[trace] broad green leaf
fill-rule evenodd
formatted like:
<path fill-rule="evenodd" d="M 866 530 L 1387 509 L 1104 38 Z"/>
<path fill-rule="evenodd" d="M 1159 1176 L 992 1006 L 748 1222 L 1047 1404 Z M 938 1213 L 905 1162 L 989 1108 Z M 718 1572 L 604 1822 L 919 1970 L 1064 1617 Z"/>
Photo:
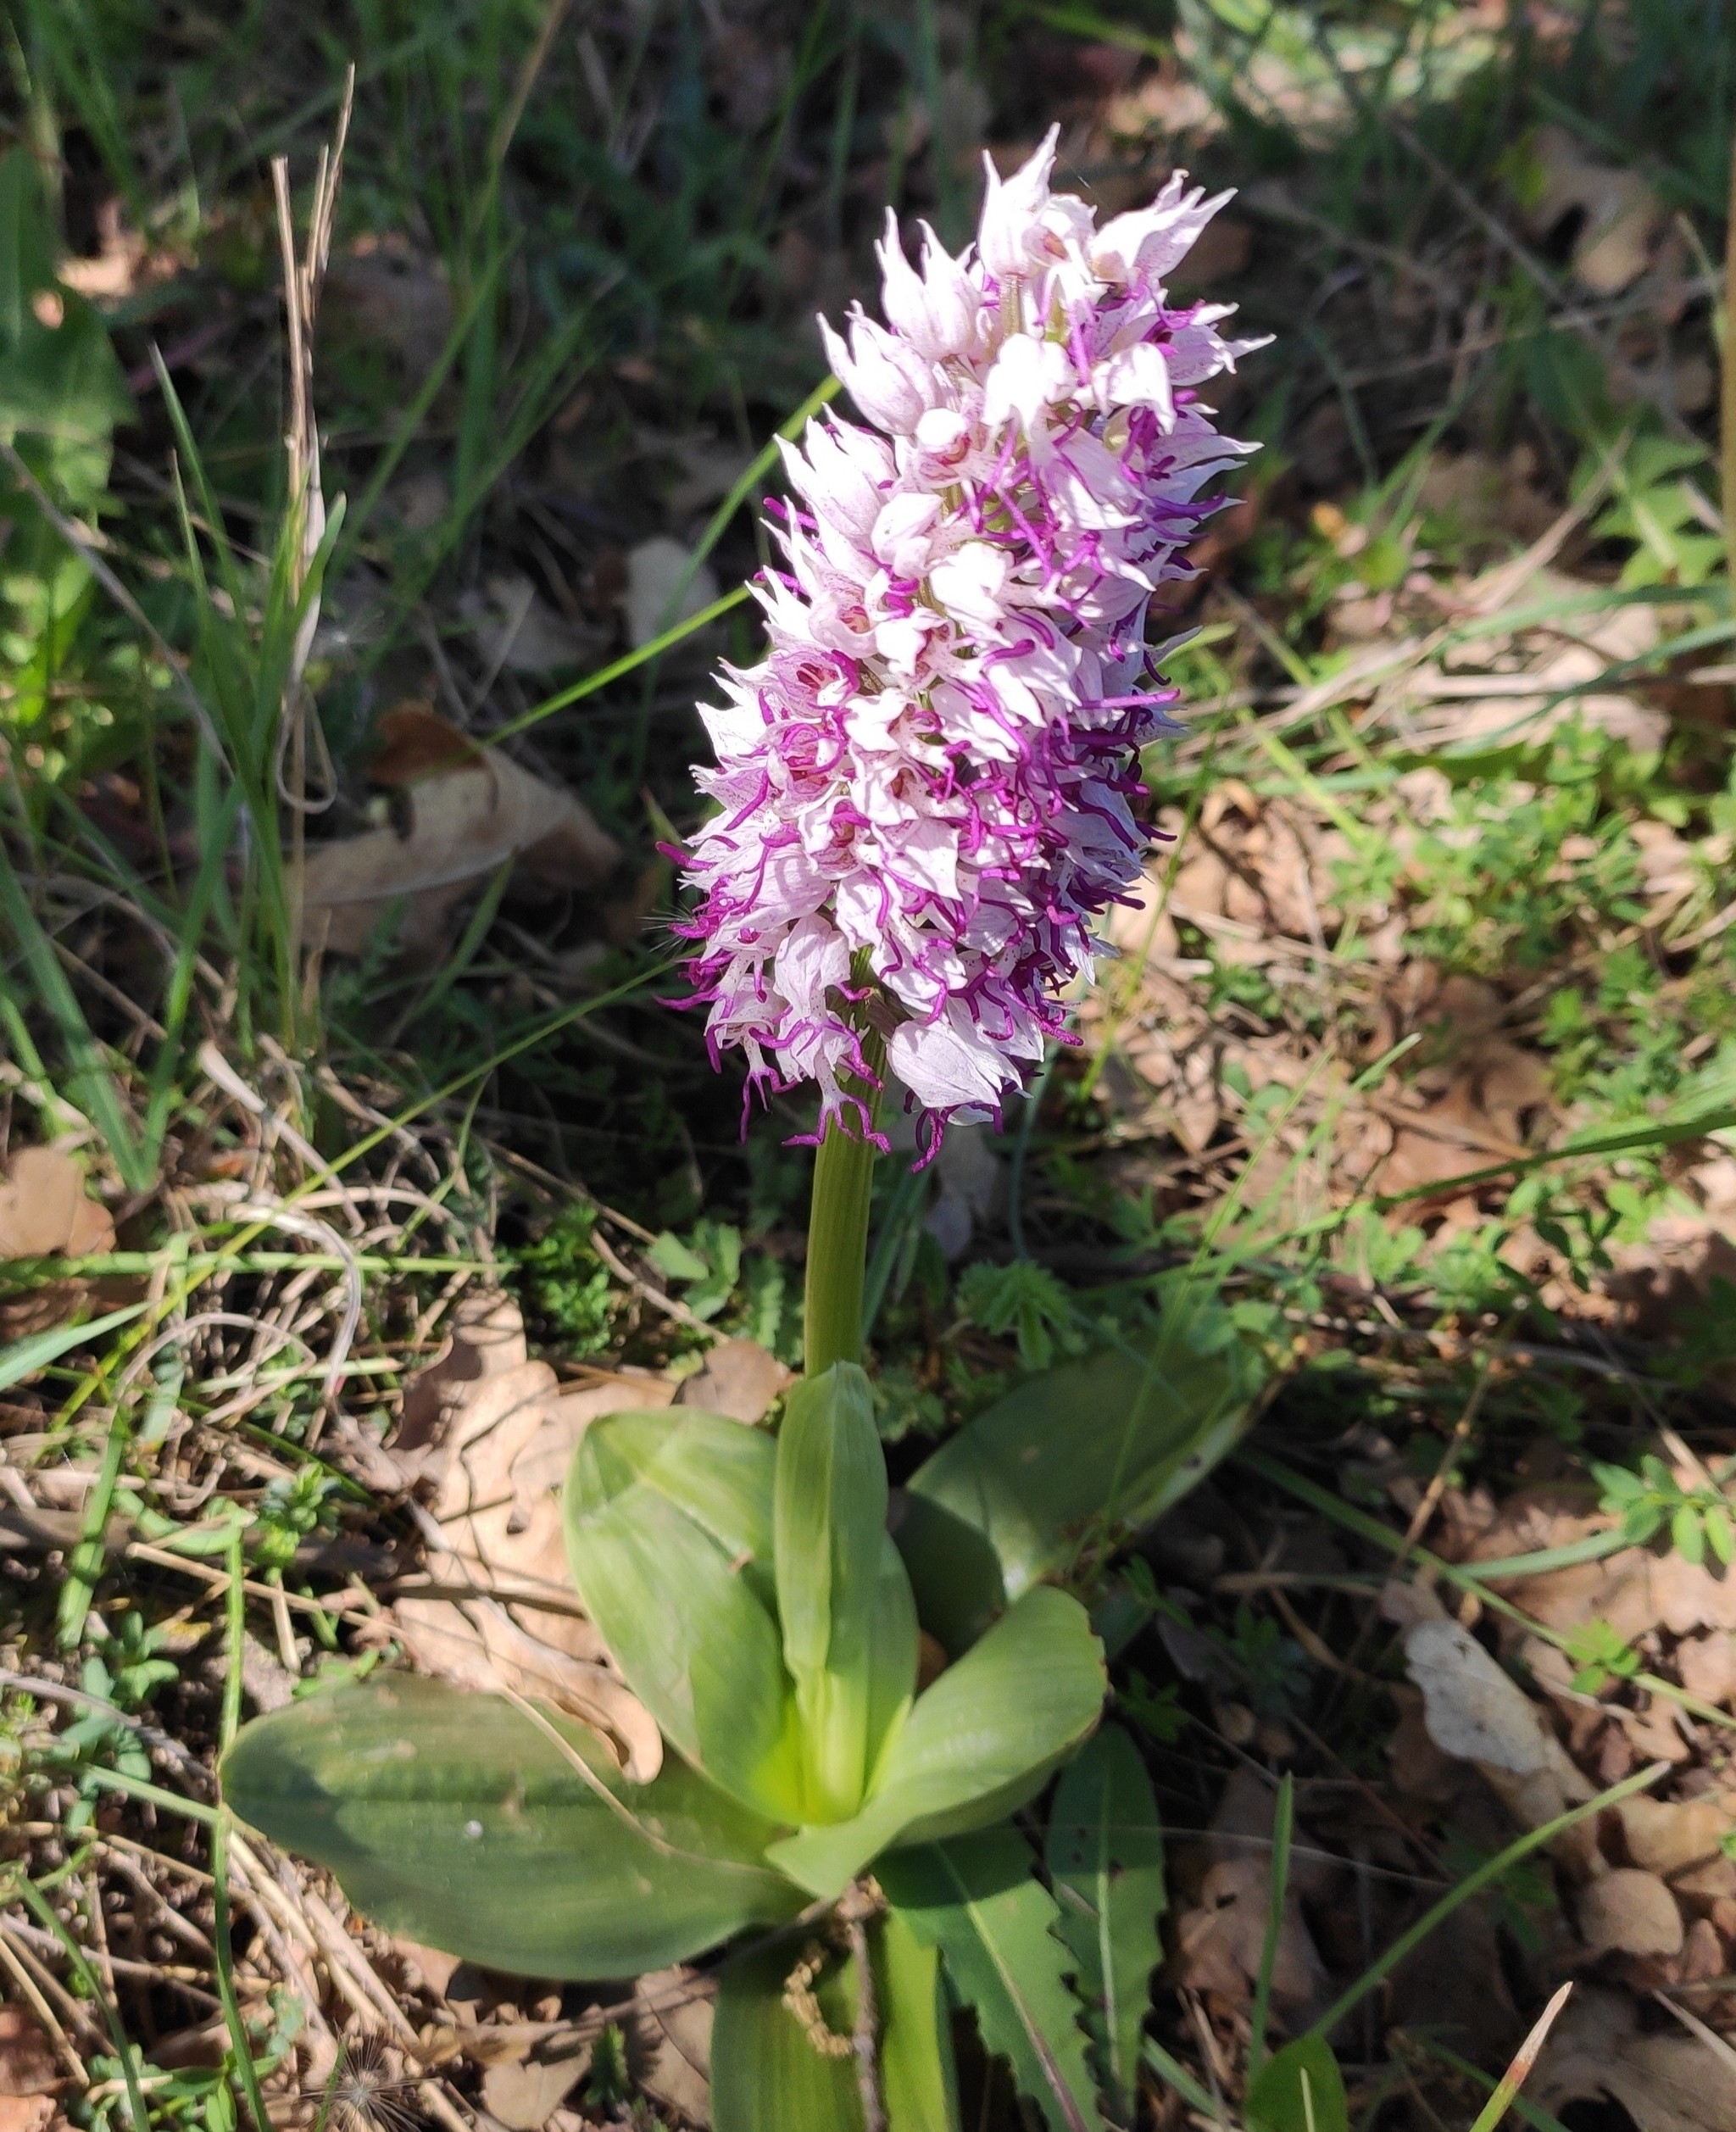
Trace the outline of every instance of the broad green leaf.
<path fill-rule="evenodd" d="M 225 1798 L 235 1812 L 278 1844 L 332 1870 L 355 1906 L 386 1928 L 487 1966 L 535 1976 L 586 1979 L 626 1976 L 689 1958 L 750 1923 L 782 1921 L 801 1898 L 762 1862 L 771 1828 L 677 1762 L 643 1788 L 625 1784 L 599 1740 L 569 1719 L 553 1720 L 570 1755 L 514 1706 L 412 1675 L 328 1690 L 258 1720 L 242 1730 L 221 1765 Z"/>
<path fill-rule="evenodd" d="M 784 1999 L 795 1964 L 819 1950 L 826 1960 L 810 1986 L 826 2031 L 838 2040 L 852 2036 L 858 2004 L 854 1967 L 820 1940 L 781 1936 L 775 1943 L 730 1961 L 721 1974 L 710 2058 L 711 2118 L 716 2132 L 862 2132 L 864 2118 L 854 2055 L 821 2050 Z M 935 1949 L 918 1940 L 895 1912 L 869 1925 L 869 1945 L 875 1979 L 880 2085 L 888 2132 L 959 2132 L 959 2113 L 948 2006 Z"/>
<path fill-rule="evenodd" d="M 1083 1608 L 1068 1595 L 1040 1586 L 1021 1599 L 960 1661 L 948 1668 L 914 1704 L 886 1759 L 875 1790 L 860 1814 L 841 1823 L 806 1827 L 769 1847 L 770 1861 L 816 1895 L 834 1895 L 862 1868 L 893 1844 L 932 1840 L 982 1827 L 1028 1801 L 1054 1768 L 1088 1736 L 1100 1714 L 1106 1682 L 1102 1652 Z"/>
<path fill-rule="evenodd" d="M 1100 2085 L 1116 2124 L 1132 2123 L 1143 2021 L 1150 2005 L 1150 1975 L 1164 1957 L 1157 1923 L 1166 1907 L 1163 1840 L 1150 1780 L 1134 1743 L 1119 1726 L 1104 1725 L 1062 1774 L 1054 1795 L 1047 1830 L 1045 1862 L 1059 1907 L 1058 1931 L 1077 1964 L 1077 1986 L 1087 2006 L 1087 2022 Z"/>
<path fill-rule="evenodd" d="M 778 1437 L 774 1499 L 775 1572 L 785 1661 L 794 1680 L 809 1777 L 810 1818 L 843 1819 L 858 1810 L 882 1743 L 870 1730 L 876 1715 L 883 1731 L 914 1690 L 917 1656 L 914 1605 L 899 1607 L 897 1586 L 908 1579 L 894 1550 L 887 1561 L 886 1468 L 867 1379 L 858 1366 L 840 1362 L 790 1391 Z"/>
<path fill-rule="evenodd" d="M 790 1822 L 805 1819 L 798 1719 L 793 1688 L 783 1665 L 771 1578 L 775 1445 L 759 1431 L 697 1409 L 621 1413 L 593 1423 L 580 1441 L 567 1480 L 565 1510 L 569 1558 L 581 1600 L 623 1673 L 679 1753 L 748 1807 Z"/>
<path fill-rule="evenodd" d="M 709 2077 L 713 2132 L 863 2132 L 864 2120 L 854 2056 L 830 2055 L 819 2048 L 783 2000 L 787 1979 L 812 1942 L 793 1937 L 730 1961 L 721 1973 L 711 2040 Z M 833 1961 L 815 1981 L 813 1990 L 827 2030 L 842 2037 L 851 2034 L 856 2003 L 847 1965 Z"/>
<path fill-rule="evenodd" d="M 1038 2105 L 1051 2132 L 1088 2132 L 1099 2122 L 1077 2002 L 1063 1979 L 1068 1959 L 1055 1931 L 1055 1901 L 1033 1876 L 1034 1856 L 1023 1837 L 1009 1827 L 899 1851 L 881 1862 L 876 1871 L 888 1900 L 918 1941 L 937 1947 L 954 1990 L 975 2008 L 985 2047 L 1010 2062 L 1017 2087 Z"/>
<path fill-rule="evenodd" d="M 955 1654 L 967 1646 L 1002 1607 L 1043 1578 L 1064 1571 L 1095 1538 L 1110 1542 L 1154 1519 L 1192 1488 L 1237 1440 L 1266 1372 L 1263 1361 L 1216 1302 L 1185 1290 L 1173 1298 L 1154 1352 L 1144 1361 L 1115 1351 L 1029 1379 L 963 1428 L 926 1461 L 908 1484 L 908 1507 L 897 1536 L 911 1575 L 921 1622 Z"/>
<path fill-rule="evenodd" d="M 960 2132 L 949 2003 L 937 1947 L 920 1941 L 899 1912 L 888 1910 L 872 1930 L 881 2029 L 881 2078 L 890 2132 Z"/>
<path fill-rule="evenodd" d="M 1249 2132 L 1349 2132 L 1348 2100 L 1342 2076 L 1331 2049 L 1321 2036 L 1309 2034 L 1294 2041 L 1264 2064 L 1249 2084 L 1244 2107 Z"/>

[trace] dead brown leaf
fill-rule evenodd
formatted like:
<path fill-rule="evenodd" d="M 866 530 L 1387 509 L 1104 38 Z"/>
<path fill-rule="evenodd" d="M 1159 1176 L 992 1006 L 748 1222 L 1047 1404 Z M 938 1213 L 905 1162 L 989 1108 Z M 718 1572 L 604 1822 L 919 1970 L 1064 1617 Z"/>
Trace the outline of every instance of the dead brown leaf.
<path fill-rule="evenodd" d="M 592 2066 L 595 2039 L 574 2023 L 548 2024 L 526 2023 L 477 2029 L 465 2039 L 465 2055 L 483 2061 L 481 2090 L 483 2107 L 509 2132 L 540 2132 Z"/>
<path fill-rule="evenodd" d="M 1231 1778 L 1215 1814 L 1207 1847 L 1210 1862 L 1199 1884 L 1197 1903 L 1178 1918 L 1173 1971 L 1177 1983 L 1237 2007 L 1248 2003 L 1261 1962 L 1271 1896 L 1270 1841 L 1274 1809 L 1271 1791 L 1245 1771 Z M 1327 1972 L 1300 1907 L 1303 1897 L 1318 1894 L 1327 1868 L 1294 1853 L 1272 1978 L 1272 2001 L 1292 2029 L 1305 2025 L 1324 2008 L 1331 1994 Z"/>
<path fill-rule="evenodd" d="M 675 1395 L 677 1405 L 699 1407 L 748 1424 L 758 1423 L 792 1381 L 791 1372 L 764 1347 L 747 1339 L 731 1339 L 715 1343 L 708 1351 L 700 1370 L 682 1381 Z"/>
<path fill-rule="evenodd" d="M 1249 2002 L 1260 1967 L 1271 1905 L 1270 1868 L 1267 1857 L 1256 1855 L 1221 1861 L 1210 1868 L 1200 1887 L 1200 1904 L 1183 1913 L 1177 1923 L 1177 1979 L 1180 1985 L 1238 2006 Z M 1273 2004 L 1301 2025 L 1326 2003 L 1329 1979 L 1294 1890 L 1287 1895 L 1272 1975 Z"/>
<path fill-rule="evenodd" d="M 1727 1704 L 1736 1689 L 1736 1640 L 1728 1633 L 1715 1631 L 1711 1634 L 1684 1638 L 1673 1656 L 1683 1689 L 1698 1701 L 1716 1706 Z"/>
<path fill-rule="evenodd" d="M 708 2068 L 716 1992 L 715 1979 L 684 1967 L 643 1974 L 636 1983 L 634 2007 L 627 2028 L 630 2066 L 637 2082 L 649 2097 L 695 2127 L 711 2124 Z"/>
<path fill-rule="evenodd" d="M 1533 1829 L 1561 1814 L 1567 1804 L 1590 1798 L 1594 1790 L 1570 1759 L 1541 1712 L 1469 1631 L 1450 1619 L 1419 1622 L 1405 1637 L 1407 1670 L 1423 1694 L 1426 1731 L 1439 1751 L 1454 1760 L 1472 1763 L 1521 1824 Z"/>
<path fill-rule="evenodd" d="M 1677 1899 L 1660 1877 L 1638 1868 L 1613 1869 L 1592 1880 L 1580 1893 L 1577 1907 L 1578 1930 L 1594 1957 L 1612 1951 L 1641 1956 L 1672 1957 L 1682 1950 L 1685 1930 Z"/>
<path fill-rule="evenodd" d="M 1726 2132 L 1736 2121 L 1736 2071 L 1692 2035 L 1643 2031 L 1633 1999 L 1622 1993 L 1582 1990 L 1576 1996 L 1551 2037 L 1526 2091 L 1532 2100 L 1559 2117 L 1574 2105 L 1619 2104 L 1645 2132 Z"/>
<path fill-rule="evenodd" d="M 403 905 L 398 938 L 406 953 L 427 956 L 446 944 L 453 910 L 468 893 L 509 863 L 555 888 L 593 888 L 613 870 L 621 853 L 576 795 L 537 777 L 498 749 L 482 747 L 425 709 L 410 704 L 388 714 L 384 760 L 387 781 L 403 788 L 407 822 L 326 843 L 309 852 L 303 871 L 303 892 L 312 939 L 334 953 L 359 954 L 390 906 Z"/>
<path fill-rule="evenodd" d="M 49 1146 L 21 1147 L 12 1155 L 0 1183 L 0 1260 L 57 1255 L 80 1256 L 113 1250 L 115 1230 L 105 1208 L 85 1194 L 83 1170 L 71 1157 Z"/>
<path fill-rule="evenodd" d="M 1544 125 L 1532 135 L 1527 175 L 1536 190 L 1523 203 L 1522 220 L 1533 235 L 1546 237 L 1571 215 L 1582 217 L 1573 243 L 1571 268 L 1575 279 L 1592 293 L 1607 298 L 1622 292 L 1649 269 L 1655 243 L 1668 223 L 1668 209 L 1637 169 L 1601 163 L 1592 157 L 1577 136 L 1563 126 Z"/>
<path fill-rule="evenodd" d="M 1722 1858 L 1722 1839 L 1736 1823 L 1736 1805 L 1708 1798 L 1669 1802 L 1642 1795 L 1622 1801 L 1616 1808 L 1628 1856 L 1634 1865 L 1666 1877 Z"/>
<path fill-rule="evenodd" d="M 21 2096 L 0 2094 L 0 2132 L 45 2132 L 57 2121 L 58 2113 L 54 2098 L 47 2094 Z"/>
<path fill-rule="evenodd" d="M 429 1671 L 481 1690 L 508 1689 L 573 1712 L 609 1738 L 632 1782 L 648 1782 L 660 1765 L 662 1749 L 657 1726 L 615 1673 L 599 1635 L 579 1610 L 567 1569 L 559 1491 L 580 1433 L 591 1419 L 626 1407 L 667 1406 L 672 1389 L 663 1378 L 618 1378 L 564 1394 L 549 1365 L 529 1358 L 517 1305 L 497 1291 L 474 1290 L 458 1304 L 448 1350 L 407 1386 L 401 1428 L 392 1449 L 406 1472 L 434 1489 L 428 1574 L 439 1595 L 400 1597 L 391 1612 L 394 1625 L 415 1658 Z"/>
<path fill-rule="evenodd" d="M 26 2098 L 53 2096 L 64 2085 L 51 2043 L 35 2017 L 25 2007 L 15 2003 L 0 2004 L 0 2097 Z"/>
<path fill-rule="evenodd" d="M 83 1171 L 71 1157 L 52 1147 L 22 1147 L 14 1152 L 0 1182 L 0 1261 L 25 1257 L 98 1255 L 114 1250 L 116 1233 L 106 1208 L 86 1193 Z M 22 1339 L 66 1322 L 100 1284 L 75 1274 L 36 1283 L 0 1303 L 0 1343 Z"/>

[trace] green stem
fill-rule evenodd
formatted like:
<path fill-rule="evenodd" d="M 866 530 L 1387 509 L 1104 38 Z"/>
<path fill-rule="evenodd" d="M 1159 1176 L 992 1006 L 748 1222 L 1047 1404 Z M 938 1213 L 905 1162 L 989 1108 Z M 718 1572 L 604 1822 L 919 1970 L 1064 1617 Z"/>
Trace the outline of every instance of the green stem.
<path fill-rule="evenodd" d="M 871 1142 L 847 1131 L 836 1116 L 829 1123 L 816 1155 L 807 1252 L 804 1317 L 805 1375 L 816 1378 L 837 1361 L 860 1362 L 862 1350 L 864 1289 L 874 1161 L 877 1151 Z M 883 1045 L 871 1033 L 864 1038 L 864 1052 L 876 1077 L 883 1069 Z M 862 1091 L 871 1120 L 877 1106 L 875 1098 Z"/>

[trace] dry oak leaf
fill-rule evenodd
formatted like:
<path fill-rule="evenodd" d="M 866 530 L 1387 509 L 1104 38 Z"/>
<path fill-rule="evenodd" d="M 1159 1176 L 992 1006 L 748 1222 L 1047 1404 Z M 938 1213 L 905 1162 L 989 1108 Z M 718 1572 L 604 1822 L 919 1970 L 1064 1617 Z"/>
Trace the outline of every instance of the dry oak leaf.
<path fill-rule="evenodd" d="M 22 2096 L 0 2094 L 0 2132 L 47 2132 L 59 2119 L 55 2099 L 47 2094 Z"/>
<path fill-rule="evenodd" d="M 1595 1618 L 1605 1622 L 1628 1644 L 1660 1627 L 1681 1638 L 1705 1630 L 1736 1630 L 1736 1573 L 1690 1563 L 1674 1552 L 1661 1556 L 1635 1546 L 1597 1561 L 1525 1578 L 1522 1594 L 1526 1612 L 1546 1627 L 1566 1633 Z M 1479 1539 L 1468 1558 L 1472 1567 L 1479 1556 L 1494 1559 L 1565 1543 L 1608 1529 L 1611 1520 L 1562 1516 L 1549 1521 L 1527 1520 L 1516 1545 L 1514 1527 L 1505 1520 Z M 1504 1593 L 1508 1586 L 1497 1578 L 1491 1588 Z M 1536 1537 L 1540 1528 L 1550 1534 L 1547 1539 Z"/>
<path fill-rule="evenodd" d="M 390 826 L 323 844 L 309 852 L 301 882 L 310 940 L 335 953 L 359 954 L 390 906 L 403 904 L 398 938 L 406 952 L 426 956 L 445 944 L 453 908 L 470 891 L 509 863 L 555 888 L 593 888 L 614 870 L 621 851 L 574 794 L 537 777 L 496 749 L 481 747 L 423 707 L 401 704 L 380 721 L 384 751 L 375 765 L 376 780 L 401 785 L 409 822 L 403 831 Z M 403 765 L 426 762 L 429 767 L 407 777 Z"/>
<path fill-rule="evenodd" d="M 1424 1697 L 1424 1719 L 1429 1736 L 1444 1755 L 1474 1764 L 1517 1821 L 1536 1829 L 1561 1813 L 1566 1805 L 1592 1797 L 1592 1788 L 1570 1759 L 1540 1712 L 1476 1639 L 1455 1621 L 1419 1622 L 1405 1637 L 1407 1670 Z"/>
<path fill-rule="evenodd" d="M 74 1257 L 108 1252 L 114 1245 L 114 1228 L 107 1211 L 84 1192 L 84 1172 L 74 1160 L 50 1146 L 21 1147 L 12 1155 L 0 1183 L 0 1261 L 61 1254 Z"/>
<path fill-rule="evenodd" d="M 609 1739 L 631 1781 L 648 1782 L 661 1765 L 662 1743 L 655 1723 L 615 1673 L 599 1635 L 579 1607 L 567 1567 L 559 1491 L 581 1433 L 592 1419 L 622 1408 L 668 1406 L 673 1388 L 663 1378 L 620 1378 L 564 1393 L 550 1366 L 529 1358 L 517 1305 L 498 1291 L 472 1290 L 455 1306 L 448 1349 L 406 1387 L 403 1416 L 391 1450 L 405 1470 L 434 1489 L 427 1569 L 432 1583 L 462 1596 L 402 1596 L 392 1608 L 392 1623 L 420 1666 L 466 1687 L 533 1697 L 577 1715 Z"/>
<path fill-rule="evenodd" d="M 635 1985 L 634 2006 L 627 2023 L 629 2065 L 635 2079 L 650 2099 L 696 2127 L 709 2127 L 711 2122 L 709 2079 L 709 2056 L 717 1980 L 683 1966 L 641 1975 Z"/>
<path fill-rule="evenodd" d="M 1210 1868 L 1200 1886 L 1200 1903 L 1178 1919 L 1177 1979 L 1181 1985 L 1239 2005 L 1249 2002 L 1261 1963 L 1271 1905 L 1270 1857 L 1256 1854 L 1223 1860 Z M 1304 2023 L 1326 2004 L 1330 1987 L 1327 1973 L 1304 1918 L 1296 1890 L 1287 1891 L 1271 1980 L 1272 2002 Z"/>
<path fill-rule="evenodd" d="M 1570 259 L 1573 278 L 1596 296 L 1612 297 L 1631 286 L 1651 264 L 1654 242 L 1667 226 L 1668 209 L 1637 170 L 1597 161 L 1567 128 L 1545 125 L 1533 134 L 1526 175 L 1532 196 L 1523 202 L 1523 220 L 1533 235 L 1548 237 L 1571 215 L 1580 218 Z"/>
<path fill-rule="evenodd" d="M 791 1372 L 762 1345 L 747 1339 L 730 1339 L 713 1344 L 698 1372 L 682 1380 L 676 1394 L 676 1405 L 700 1407 L 748 1424 L 758 1423 L 793 1380 Z"/>
<path fill-rule="evenodd" d="M 591 2068 L 595 2039 L 590 2027 L 574 2023 L 529 2023 L 481 2027 L 465 2037 L 465 2054 L 483 2063 L 480 2095 L 486 2111 L 510 2132 L 540 2132 Z"/>
<path fill-rule="evenodd" d="M 1673 1659 L 1684 1690 L 1700 1701 L 1716 1706 L 1727 1704 L 1736 1689 L 1736 1639 L 1725 1631 L 1714 1631 L 1709 1634 L 1687 1637 L 1677 1647 Z"/>
<path fill-rule="evenodd" d="M 72 1258 L 113 1250 L 116 1234 L 107 1209 L 85 1193 L 83 1172 L 72 1158 L 53 1147 L 33 1146 L 15 1150 L 0 1182 L 0 1261 L 63 1254 Z M 69 1321 L 97 1285 L 81 1276 L 70 1275 L 35 1283 L 0 1305 L 0 1343 L 21 1340 Z"/>
<path fill-rule="evenodd" d="M 1614 1869 L 1593 1880 L 1579 1893 L 1576 1919 L 1589 1951 L 1594 1957 L 1614 1951 L 1640 1956 L 1672 1957 L 1683 1949 L 1686 1930 L 1676 1897 L 1659 1876 L 1635 1867 Z"/>
<path fill-rule="evenodd" d="M 1581 1989 L 1558 2023 L 1525 2090 L 1532 2101 L 1558 2116 L 1576 2104 L 1619 2104 L 1643 2132 L 1728 2132 L 1736 2123 L 1736 2069 L 1691 2035 L 1642 2032 L 1637 2006 L 1628 1995 Z"/>
<path fill-rule="evenodd" d="M 0 2004 L 0 2097 L 28 2098 L 53 2096 L 64 2085 L 52 2045 L 33 2014 L 20 2004 Z"/>
<path fill-rule="evenodd" d="M 1721 1848 L 1723 1837 L 1736 1823 L 1736 1806 L 1711 1797 L 1668 1802 L 1643 1795 L 1623 1801 L 1616 1808 L 1628 1856 L 1634 1865 L 1666 1877 L 1717 1861 L 1728 1864 Z"/>

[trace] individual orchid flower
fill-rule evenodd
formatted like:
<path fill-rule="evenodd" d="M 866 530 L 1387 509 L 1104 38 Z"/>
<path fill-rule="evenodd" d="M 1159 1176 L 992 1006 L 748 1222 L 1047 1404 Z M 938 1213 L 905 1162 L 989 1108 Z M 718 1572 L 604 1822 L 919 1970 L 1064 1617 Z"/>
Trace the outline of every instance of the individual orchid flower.
<path fill-rule="evenodd" d="M 752 1095 L 817 1084 L 819 1142 L 834 1121 L 882 1145 L 871 1111 L 881 1050 L 917 1107 L 925 1160 L 953 1116 L 995 1117 L 1066 1030 L 1063 994 L 1093 962 L 1095 923 L 1137 881 L 1147 840 L 1138 819 L 1139 751 L 1174 721 L 1144 626 L 1155 589 L 1193 574 L 1185 553 L 1217 502 L 1206 486 L 1250 448 L 1219 434 L 1197 388 L 1255 344 L 1223 337 L 1226 306 L 1172 303 L 1164 281 L 1221 203 L 1175 175 L 1150 206 L 1097 226 L 1090 208 L 1051 186 L 1054 133 L 1004 181 L 990 167 L 976 243 L 954 257 L 925 227 L 920 269 L 908 259 L 892 217 L 879 247 L 886 326 L 855 310 L 846 342 L 822 320 L 826 350 L 869 427 L 827 417 L 783 452 L 794 503 L 781 510 L 782 564 L 758 583 L 771 648 L 758 666 L 723 671 L 724 706 L 704 712 L 718 764 L 698 777 L 716 811 L 693 837 L 685 866 L 699 899 L 684 930 L 697 944 L 690 968 L 714 1055 L 743 1054 Z"/>

